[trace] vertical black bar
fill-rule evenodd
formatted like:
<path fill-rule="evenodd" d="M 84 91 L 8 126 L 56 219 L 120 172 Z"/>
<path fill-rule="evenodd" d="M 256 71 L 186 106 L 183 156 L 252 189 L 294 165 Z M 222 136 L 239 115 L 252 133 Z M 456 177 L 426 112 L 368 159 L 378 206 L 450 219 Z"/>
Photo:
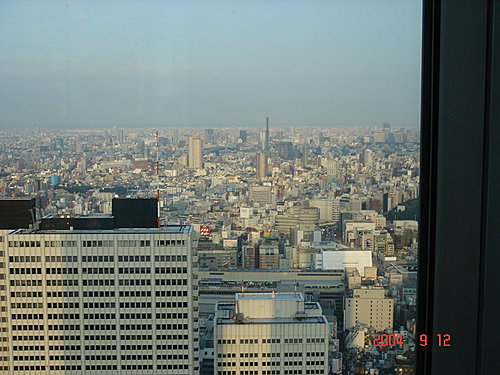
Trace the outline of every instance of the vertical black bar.
<path fill-rule="evenodd" d="M 432 361 L 431 341 L 428 347 L 418 346 L 418 336 L 432 331 L 432 316 L 434 296 L 434 254 L 432 250 L 434 246 L 436 214 L 435 208 L 437 169 L 432 167 L 437 164 L 437 155 L 439 79 L 439 33 L 440 19 L 439 15 L 440 1 L 424 0 L 423 5 L 423 27 L 422 56 L 421 146 L 420 209 L 419 254 L 419 265 L 417 305 L 418 309 L 417 320 L 417 355 L 416 370 L 417 374 L 430 374 L 430 368 Z"/>
<path fill-rule="evenodd" d="M 478 305 L 480 312 L 478 323 L 477 362 L 477 374 L 492 374 L 498 371 L 497 359 L 499 355 L 498 334 L 500 330 L 500 322 L 498 315 L 500 308 L 500 274 L 497 269 L 500 262 L 500 252 L 498 248 L 500 241 L 500 113 L 500 99 L 500 12 L 498 1 L 489 0 L 489 5 L 487 75 L 487 94 L 485 109 L 487 115 L 485 123 L 484 144 L 483 194 L 482 207 L 482 231 L 480 292 Z"/>

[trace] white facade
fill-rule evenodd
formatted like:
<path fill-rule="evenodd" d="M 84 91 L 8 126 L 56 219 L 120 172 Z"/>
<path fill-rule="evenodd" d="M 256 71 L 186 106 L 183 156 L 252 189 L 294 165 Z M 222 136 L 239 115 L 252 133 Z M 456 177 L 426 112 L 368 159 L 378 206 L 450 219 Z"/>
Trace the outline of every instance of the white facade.
<path fill-rule="evenodd" d="M 364 275 L 365 267 L 372 267 L 372 252 L 368 250 L 354 249 L 347 249 L 343 250 L 322 250 L 312 256 L 314 256 L 314 268 L 324 270 L 333 269 L 344 269 L 347 267 L 356 267 L 360 275 Z"/>
<path fill-rule="evenodd" d="M 1 356 L 6 356 L 2 374 L 168 374 L 198 374 L 198 342 L 197 257 L 192 255 L 193 233 L 191 225 L 165 227 L 161 229 L 92 230 L 83 231 L 61 230 L 42 231 L 20 230 L 1 235 L 0 262 L 5 265 L 5 280 L 0 280 L 5 289 L 0 291 L 0 304 L 7 309 L 2 315 L 0 338 Z"/>
<path fill-rule="evenodd" d="M 331 335 L 328 324 L 318 303 L 305 303 L 301 293 L 242 293 L 236 295 L 236 304 L 218 304 L 214 325 L 214 375 L 267 375 L 278 374 L 283 375 L 300 373 L 305 374 L 328 374 L 328 354 Z"/>

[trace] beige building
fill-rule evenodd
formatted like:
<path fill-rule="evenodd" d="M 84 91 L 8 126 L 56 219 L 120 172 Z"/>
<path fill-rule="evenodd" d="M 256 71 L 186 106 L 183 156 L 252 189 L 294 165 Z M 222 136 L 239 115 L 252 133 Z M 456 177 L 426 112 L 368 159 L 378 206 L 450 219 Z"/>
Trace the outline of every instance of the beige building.
<path fill-rule="evenodd" d="M 266 154 L 262 153 L 258 153 L 256 159 L 256 175 L 257 179 L 261 180 L 266 178 L 269 172 L 268 163 L 268 157 Z"/>
<path fill-rule="evenodd" d="M 155 229 L 65 230 L 19 230 L 0 233 L 0 305 L 1 309 L 0 342 L 2 374 L 48 374 L 52 375 L 75 374 L 199 374 L 198 357 L 198 302 L 197 257 L 192 255 L 194 236 L 191 225 L 179 225 Z"/>
<path fill-rule="evenodd" d="M 280 258 L 279 249 L 276 247 L 267 247 L 263 245 L 259 245 L 258 256 L 259 261 L 258 268 L 261 269 L 280 269 Z"/>
<path fill-rule="evenodd" d="M 293 374 L 328 374 L 328 364 L 329 344 L 331 337 L 331 327 L 322 313 L 320 305 L 314 302 L 305 303 L 302 293 L 237 293 L 235 303 L 222 303 L 217 305 L 214 321 L 214 375 L 235 375 L 246 374 L 250 375 Z"/>
<path fill-rule="evenodd" d="M 270 186 L 251 186 L 249 189 L 249 199 L 254 202 L 259 203 L 264 205 L 269 204 L 269 205 L 274 203 L 274 196 L 272 192 L 272 187 Z"/>
<path fill-rule="evenodd" d="M 188 167 L 194 169 L 198 169 L 203 168 L 203 140 L 198 136 L 190 136 L 188 139 Z"/>
<path fill-rule="evenodd" d="M 275 221 L 277 229 L 281 232 L 290 233 L 290 229 L 298 227 L 300 229 L 307 230 L 311 231 L 315 229 L 320 219 L 320 209 L 316 207 L 305 207 L 295 206 L 290 208 L 282 215 L 277 215 Z"/>
<path fill-rule="evenodd" d="M 345 329 L 351 329 L 359 323 L 372 327 L 380 332 L 389 329 L 393 329 L 394 304 L 393 299 L 385 296 L 385 289 L 381 288 L 367 288 L 363 287 L 358 289 L 353 289 L 353 296 L 350 298 L 346 298 L 345 307 Z"/>

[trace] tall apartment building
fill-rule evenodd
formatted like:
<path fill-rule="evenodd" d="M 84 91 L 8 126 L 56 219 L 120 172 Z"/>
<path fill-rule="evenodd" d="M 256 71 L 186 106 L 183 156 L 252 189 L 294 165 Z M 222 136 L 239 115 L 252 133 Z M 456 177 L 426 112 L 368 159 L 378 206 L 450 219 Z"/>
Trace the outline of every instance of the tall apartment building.
<path fill-rule="evenodd" d="M 331 336 L 331 327 L 323 314 L 318 302 L 305 303 L 302 293 L 276 293 L 237 293 L 235 303 L 221 303 L 217 305 L 214 321 L 214 375 L 236 375 L 245 374 L 249 375 L 328 374 L 328 366 L 329 343 Z"/>
<path fill-rule="evenodd" d="M 190 136 L 188 139 L 188 167 L 194 169 L 198 169 L 203 168 L 203 140 L 198 136 Z"/>
<path fill-rule="evenodd" d="M 394 303 L 393 299 L 385 296 L 385 290 L 382 288 L 371 288 L 362 287 L 362 288 L 353 290 L 353 296 L 350 298 L 346 298 L 345 311 L 345 329 L 351 329 L 359 323 L 372 327 L 380 331 L 388 329 L 393 329 L 393 321 L 394 313 L 393 311 Z"/>
<path fill-rule="evenodd" d="M 115 229 L 23 229 L 0 232 L 0 277 L 0 294 L 1 318 L 0 340 L 1 374 L 22 374 L 198 374 L 198 344 L 197 257 L 193 255 L 194 234 L 191 225 L 176 225 L 159 228 Z"/>
<path fill-rule="evenodd" d="M 258 153 L 256 159 L 256 178 L 260 180 L 266 178 L 269 172 L 268 165 L 268 157 L 266 154 L 262 153 Z"/>

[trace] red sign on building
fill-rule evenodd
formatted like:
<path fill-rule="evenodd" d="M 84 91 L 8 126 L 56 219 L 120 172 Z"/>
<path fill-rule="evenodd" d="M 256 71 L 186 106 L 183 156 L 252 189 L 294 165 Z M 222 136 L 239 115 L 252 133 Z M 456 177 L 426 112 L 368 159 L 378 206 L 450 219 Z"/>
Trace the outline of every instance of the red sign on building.
<path fill-rule="evenodd" d="M 203 237 L 209 237 L 210 235 L 210 227 L 208 226 L 202 226 L 204 225 L 200 226 L 200 236 Z"/>

